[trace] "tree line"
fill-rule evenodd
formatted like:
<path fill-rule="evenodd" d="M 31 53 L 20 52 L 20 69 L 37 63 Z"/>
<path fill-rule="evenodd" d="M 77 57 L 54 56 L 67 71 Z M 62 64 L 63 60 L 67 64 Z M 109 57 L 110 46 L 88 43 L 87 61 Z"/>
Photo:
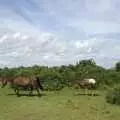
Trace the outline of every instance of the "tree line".
<path fill-rule="evenodd" d="M 93 59 L 90 59 L 86 60 L 82 60 L 78 62 L 74 65 L 68 64 L 70 65 L 62 65 L 58 67 L 54 67 L 42 66 L 35 65 L 30 67 L 23 67 L 25 66 L 9 68 L 8 67 L 2 68 L 0 68 L 0 76 L 3 77 L 11 77 L 24 76 L 28 76 L 28 77 L 32 76 L 36 76 L 40 77 L 41 80 L 43 85 L 46 90 L 59 90 L 66 86 L 71 87 L 73 87 L 76 80 L 81 80 L 85 78 L 92 78 L 96 79 L 98 86 L 98 88 L 105 88 L 113 86 L 119 83 L 120 83 L 120 62 L 117 62 L 114 68 L 108 69 L 106 69 L 100 66 L 96 65 L 95 61 Z"/>

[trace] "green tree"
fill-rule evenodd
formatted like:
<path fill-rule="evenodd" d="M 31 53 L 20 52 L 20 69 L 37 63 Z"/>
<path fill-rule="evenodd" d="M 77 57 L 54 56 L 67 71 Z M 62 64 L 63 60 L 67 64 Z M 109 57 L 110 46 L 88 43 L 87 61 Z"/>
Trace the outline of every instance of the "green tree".
<path fill-rule="evenodd" d="M 116 71 L 120 71 L 120 61 L 118 62 L 117 62 L 115 66 L 116 70 Z"/>

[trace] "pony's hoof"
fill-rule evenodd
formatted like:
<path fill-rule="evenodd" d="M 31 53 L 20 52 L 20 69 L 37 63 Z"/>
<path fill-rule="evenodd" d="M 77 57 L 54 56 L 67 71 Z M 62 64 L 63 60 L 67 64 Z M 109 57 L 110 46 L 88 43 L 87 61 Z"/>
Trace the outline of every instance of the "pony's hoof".
<path fill-rule="evenodd" d="M 39 94 L 38 97 L 41 97 L 41 94 Z"/>
<path fill-rule="evenodd" d="M 20 97 L 19 93 L 18 95 L 17 93 L 17 97 Z"/>

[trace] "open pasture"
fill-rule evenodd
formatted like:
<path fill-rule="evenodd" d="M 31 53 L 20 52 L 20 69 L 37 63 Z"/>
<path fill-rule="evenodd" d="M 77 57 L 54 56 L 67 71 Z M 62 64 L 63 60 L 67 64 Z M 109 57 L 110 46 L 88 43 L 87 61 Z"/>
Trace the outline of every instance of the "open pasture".
<path fill-rule="evenodd" d="M 119 120 L 120 118 L 120 106 L 113 105 L 106 103 L 105 98 L 105 94 L 106 93 L 97 91 L 100 95 L 96 96 L 93 96 L 83 95 L 81 90 L 77 91 L 73 89 L 68 88 L 64 88 L 64 89 L 58 92 L 42 92 L 42 97 L 38 97 L 35 91 L 33 96 L 28 96 L 25 92 L 21 92 L 21 97 L 18 97 L 15 95 L 13 90 L 7 87 L 3 89 L 0 89 L 0 120 Z"/>

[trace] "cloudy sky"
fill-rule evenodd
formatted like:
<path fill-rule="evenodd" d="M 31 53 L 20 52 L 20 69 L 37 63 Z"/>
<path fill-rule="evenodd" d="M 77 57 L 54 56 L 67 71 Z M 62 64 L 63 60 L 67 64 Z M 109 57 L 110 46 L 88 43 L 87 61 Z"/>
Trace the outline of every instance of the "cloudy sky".
<path fill-rule="evenodd" d="M 79 60 L 93 58 L 97 64 L 106 67 L 110 67 L 114 65 L 116 61 L 120 61 L 120 12 L 119 14 L 120 8 L 120 0 L 0 0 L 0 67 L 7 65 L 8 67 L 15 66 L 19 66 L 21 65 L 28 66 L 36 64 L 43 65 L 49 65 L 49 66 L 65 64 L 75 64 Z"/>

